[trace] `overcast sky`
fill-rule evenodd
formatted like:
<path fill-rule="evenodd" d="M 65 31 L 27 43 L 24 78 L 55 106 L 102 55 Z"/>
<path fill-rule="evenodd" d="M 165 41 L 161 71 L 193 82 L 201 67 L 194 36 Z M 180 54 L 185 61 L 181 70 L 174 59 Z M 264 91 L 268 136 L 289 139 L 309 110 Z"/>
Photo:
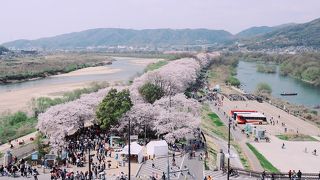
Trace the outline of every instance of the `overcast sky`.
<path fill-rule="evenodd" d="M 134 29 L 159 28 L 196 28 L 223 29 L 232 33 L 236 33 L 251 26 L 259 26 L 263 25 L 272 26 L 290 22 L 303 23 L 314 19 L 320 17 L 320 0 L 1 0 L 0 5 L 0 43 L 23 38 L 26 39 L 33 39 L 89 29 L 98 28 L 130 28 Z"/>

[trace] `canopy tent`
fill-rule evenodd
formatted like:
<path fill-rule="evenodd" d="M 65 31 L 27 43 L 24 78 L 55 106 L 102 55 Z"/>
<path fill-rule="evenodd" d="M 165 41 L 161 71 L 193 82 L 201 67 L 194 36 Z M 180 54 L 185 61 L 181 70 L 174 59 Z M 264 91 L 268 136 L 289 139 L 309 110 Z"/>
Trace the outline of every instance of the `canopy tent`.
<path fill-rule="evenodd" d="M 168 155 L 168 145 L 166 141 L 164 140 L 160 140 L 162 141 L 150 141 L 147 145 L 147 154 L 153 156 L 164 156 Z"/>
<path fill-rule="evenodd" d="M 133 142 L 129 145 L 131 145 L 130 150 L 131 155 L 136 155 L 138 158 L 137 157 L 138 163 L 141 163 L 143 159 L 143 150 L 142 146 L 140 146 L 137 142 Z M 129 153 L 128 148 L 129 148 L 127 144 L 120 153 L 121 154 L 122 154 L 128 155 L 128 151 Z"/>

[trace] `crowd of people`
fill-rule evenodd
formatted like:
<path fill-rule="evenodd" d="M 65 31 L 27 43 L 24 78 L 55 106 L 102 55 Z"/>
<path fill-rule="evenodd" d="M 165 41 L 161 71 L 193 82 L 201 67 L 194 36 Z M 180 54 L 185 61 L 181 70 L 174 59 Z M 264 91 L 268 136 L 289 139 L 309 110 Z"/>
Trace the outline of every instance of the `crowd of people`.
<path fill-rule="evenodd" d="M 39 174 L 37 170 L 38 169 L 32 168 L 32 167 L 28 162 L 23 159 L 22 158 L 19 162 L 16 157 L 14 157 L 12 162 L 5 166 L 4 165 L 0 165 L 0 175 L 3 176 L 12 177 L 14 178 L 18 176 L 29 178 L 27 177 L 34 177 L 35 180 L 37 180 L 37 178 Z"/>

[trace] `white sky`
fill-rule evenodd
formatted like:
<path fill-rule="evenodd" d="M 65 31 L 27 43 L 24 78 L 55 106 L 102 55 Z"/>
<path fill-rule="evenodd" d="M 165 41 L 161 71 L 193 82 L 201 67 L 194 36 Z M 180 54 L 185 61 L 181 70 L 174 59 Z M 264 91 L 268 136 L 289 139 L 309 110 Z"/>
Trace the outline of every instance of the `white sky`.
<path fill-rule="evenodd" d="M 223 29 L 232 33 L 236 33 L 249 27 L 266 25 L 271 26 L 293 22 L 300 23 L 309 21 L 320 17 L 320 0 L 0 0 L 0 43 L 23 38 L 26 39 L 33 39 L 89 29 L 98 28 L 129 28 L 136 29 L 173 28 L 177 29 L 182 28 L 194 28 Z"/>

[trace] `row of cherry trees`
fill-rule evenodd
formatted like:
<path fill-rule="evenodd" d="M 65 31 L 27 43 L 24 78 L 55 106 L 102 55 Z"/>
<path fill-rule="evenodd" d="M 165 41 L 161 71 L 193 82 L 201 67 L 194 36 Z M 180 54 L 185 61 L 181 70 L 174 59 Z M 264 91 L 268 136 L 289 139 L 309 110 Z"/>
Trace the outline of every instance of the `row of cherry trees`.
<path fill-rule="evenodd" d="M 189 99 L 183 94 L 190 85 L 195 83 L 201 69 L 205 68 L 209 65 L 212 58 L 211 56 L 215 56 L 218 54 L 205 54 L 203 53 L 198 55 L 194 58 L 185 58 L 171 62 L 159 69 L 147 73 L 135 79 L 130 87 L 131 98 L 134 103 L 133 107 L 120 121 L 119 126 L 115 129 L 118 131 L 127 131 L 125 127 L 128 123 L 129 117 L 133 125 L 133 134 L 142 134 L 146 127 L 150 130 L 154 131 L 157 135 L 162 135 L 169 143 L 181 139 L 198 130 L 200 123 L 200 109 L 201 105 L 196 101 L 192 99 Z M 156 85 L 164 91 L 164 97 L 151 104 L 146 101 L 139 92 L 139 88 L 148 83 Z"/>
<path fill-rule="evenodd" d="M 156 70 L 148 72 L 135 79 L 130 87 L 112 87 L 120 90 L 128 88 L 130 92 L 130 97 L 134 105 L 120 120 L 118 124 L 110 129 L 121 133 L 127 123 L 128 117 L 131 120 L 133 133 L 139 134 L 146 128 L 165 138 L 168 142 L 172 142 L 176 140 L 180 139 L 193 132 L 199 127 L 200 121 L 200 104 L 196 101 L 192 99 L 188 99 L 183 93 L 190 85 L 195 82 L 200 70 L 209 64 L 211 59 L 208 54 L 200 54 L 195 58 L 188 58 L 172 61 L 166 65 Z M 94 93 L 83 95 L 77 100 L 63 104 L 54 106 L 50 108 L 45 112 L 39 115 L 37 128 L 49 137 L 52 147 L 59 147 L 64 145 L 64 137 L 72 134 L 84 126 L 95 123 L 100 124 L 96 117 L 96 109 L 111 88 L 106 88 Z M 139 88 L 148 82 L 156 85 L 164 91 L 164 97 L 151 104 L 145 101 L 139 92 Z"/>

